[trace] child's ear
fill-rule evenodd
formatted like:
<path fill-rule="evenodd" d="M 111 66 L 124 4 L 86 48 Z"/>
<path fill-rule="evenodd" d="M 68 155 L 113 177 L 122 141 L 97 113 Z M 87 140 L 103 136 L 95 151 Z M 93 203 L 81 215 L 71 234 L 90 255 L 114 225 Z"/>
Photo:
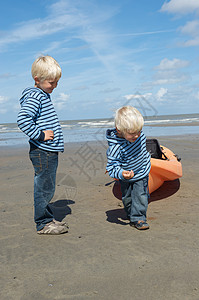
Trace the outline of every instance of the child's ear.
<path fill-rule="evenodd" d="M 35 83 L 35 84 L 39 84 L 40 82 L 40 81 L 37 76 L 34 77 Z"/>
<path fill-rule="evenodd" d="M 123 137 L 123 135 L 121 131 L 117 129 L 119 128 L 116 127 L 117 135 L 119 137 Z"/>
<path fill-rule="evenodd" d="M 121 131 L 117 129 L 119 128 L 116 127 L 116 129 L 117 133 L 121 134 Z"/>

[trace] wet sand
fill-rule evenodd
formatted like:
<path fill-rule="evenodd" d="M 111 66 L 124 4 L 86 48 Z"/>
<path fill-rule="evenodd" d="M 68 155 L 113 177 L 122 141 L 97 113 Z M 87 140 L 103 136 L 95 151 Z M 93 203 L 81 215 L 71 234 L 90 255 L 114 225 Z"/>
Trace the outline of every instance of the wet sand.
<path fill-rule="evenodd" d="M 59 166 L 57 174 L 57 187 L 55 195 L 52 201 L 52 208 L 58 221 L 64 218 L 69 224 L 69 233 L 57 236 L 41 236 L 36 234 L 33 218 L 33 169 L 28 157 L 28 145 L 23 148 L 9 148 L 1 147 L 0 152 L 0 178 L 1 182 L 0 205 L 1 230 L 0 237 L 1 271 L 0 280 L 1 284 L 0 295 L 0 300 L 28 300 L 103 299 L 166 300 L 170 299 L 199 300 L 199 261 L 198 257 L 199 243 L 198 237 L 199 193 L 198 175 L 199 135 L 190 136 L 162 137 L 158 139 L 161 144 L 169 148 L 182 158 L 183 172 L 183 177 L 173 182 L 167 182 L 157 191 L 151 195 L 148 213 L 149 230 L 142 232 L 129 226 L 125 216 L 118 188 L 105 172 L 106 160 L 106 142 L 91 142 L 68 144 L 65 148 L 65 152 L 59 156 Z"/>

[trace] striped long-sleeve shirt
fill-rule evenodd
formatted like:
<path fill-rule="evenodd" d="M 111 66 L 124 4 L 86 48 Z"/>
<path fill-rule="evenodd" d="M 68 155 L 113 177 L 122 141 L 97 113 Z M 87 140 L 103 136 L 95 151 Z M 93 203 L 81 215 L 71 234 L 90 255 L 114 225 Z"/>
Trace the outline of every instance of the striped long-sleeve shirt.
<path fill-rule="evenodd" d="M 146 138 L 142 130 L 140 136 L 135 142 L 130 142 L 123 138 L 118 137 L 116 129 L 108 129 L 106 136 L 108 143 L 109 147 L 107 151 L 107 158 L 108 160 L 106 169 L 111 177 L 125 181 L 135 181 L 143 178 L 149 174 L 151 165 L 150 162 L 150 155 L 148 151 L 147 153 L 146 146 Z M 126 180 L 122 175 L 123 170 L 129 170 L 127 171 L 133 170 L 134 174 L 133 178 Z"/>
<path fill-rule="evenodd" d="M 58 152 L 64 152 L 64 143 L 62 130 L 56 113 L 49 94 L 45 93 L 45 92 L 38 88 L 28 88 L 23 91 L 22 96 L 20 100 L 21 109 L 18 115 L 17 122 L 19 127 L 30 139 L 29 141 L 35 145 L 39 148 L 47 151 Z M 54 140 L 43 141 L 43 131 L 51 129 L 54 133 Z"/>

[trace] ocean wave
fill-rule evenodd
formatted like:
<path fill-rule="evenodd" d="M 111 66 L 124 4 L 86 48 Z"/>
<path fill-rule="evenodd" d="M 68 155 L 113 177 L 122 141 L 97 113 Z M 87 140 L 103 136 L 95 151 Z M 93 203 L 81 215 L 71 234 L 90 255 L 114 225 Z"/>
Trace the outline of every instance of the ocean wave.
<path fill-rule="evenodd" d="M 112 121 L 106 120 L 108 121 L 88 121 L 78 122 L 78 125 L 82 127 L 105 127 L 114 126 L 114 122 Z"/>
<path fill-rule="evenodd" d="M 184 118 L 180 119 L 165 119 L 161 120 L 163 119 L 155 120 L 145 120 L 145 125 L 149 125 L 162 124 L 168 123 L 172 124 L 179 123 L 177 124 L 182 123 L 182 124 L 187 123 L 191 123 L 198 122 L 199 124 L 199 118 Z"/>
<path fill-rule="evenodd" d="M 162 127 L 167 126 L 183 126 L 187 124 L 187 126 L 195 125 L 199 125 L 199 114 L 188 114 L 186 115 L 173 115 L 149 117 L 145 117 L 145 127 L 149 127 L 158 126 Z M 73 132 L 77 131 L 79 135 L 81 130 L 89 132 L 89 129 L 93 129 L 99 130 L 103 128 L 106 129 L 114 127 L 114 122 L 112 118 L 105 119 L 99 119 L 77 120 L 64 120 L 60 122 L 62 128 L 64 132 L 69 132 L 69 131 Z M 0 124 L 0 139 L 11 136 L 14 138 L 15 135 L 20 133 L 22 134 L 16 123 L 8 123 Z"/>

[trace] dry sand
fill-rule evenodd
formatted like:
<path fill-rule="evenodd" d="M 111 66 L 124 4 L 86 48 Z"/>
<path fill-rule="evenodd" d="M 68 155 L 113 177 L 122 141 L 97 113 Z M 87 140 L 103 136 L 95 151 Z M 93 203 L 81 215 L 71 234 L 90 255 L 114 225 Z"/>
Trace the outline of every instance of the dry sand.
<path fill-rule="evenodd" d="M 160 137 L 158 141 L 182 157 L 183 175 L 180 181 L 168 182 L 151 196 L 148 212 L 148 219 L 150 226 L 150 230 L 142 232 L 130 227 L 125 219 L 122 203 L 119 199 L 118 187 L 114 184 L 109 176 L 104 174 L 106 162 L 106 142 L 66 144 L 64 154 L 59 155 L 59 164 L 57 180 L 57 188 L 52 207 L 57 219 L 65 218 L 69 225 L 69 233 L 57 236 L 41 236 L 36 234 L 33 218 L 33 169 L 28 157 L 28 146 L 22 149 L 6 148 L 2 147 L 0 151 L 0 173 L 1 187 L 0 216 L 1 220 L 0 241 L 1 266 L 0 279 L 1 284 L 0 295 L 0 300 L 33 300 L 98 299 L 166 300 L 171 299 L 199 300 L 199 242 L 198 238 L 199 224 L 198 220 L 199 210 L 198 194 L 199 190 L 198 174 L 199 144 L 199 136 Z"/>

